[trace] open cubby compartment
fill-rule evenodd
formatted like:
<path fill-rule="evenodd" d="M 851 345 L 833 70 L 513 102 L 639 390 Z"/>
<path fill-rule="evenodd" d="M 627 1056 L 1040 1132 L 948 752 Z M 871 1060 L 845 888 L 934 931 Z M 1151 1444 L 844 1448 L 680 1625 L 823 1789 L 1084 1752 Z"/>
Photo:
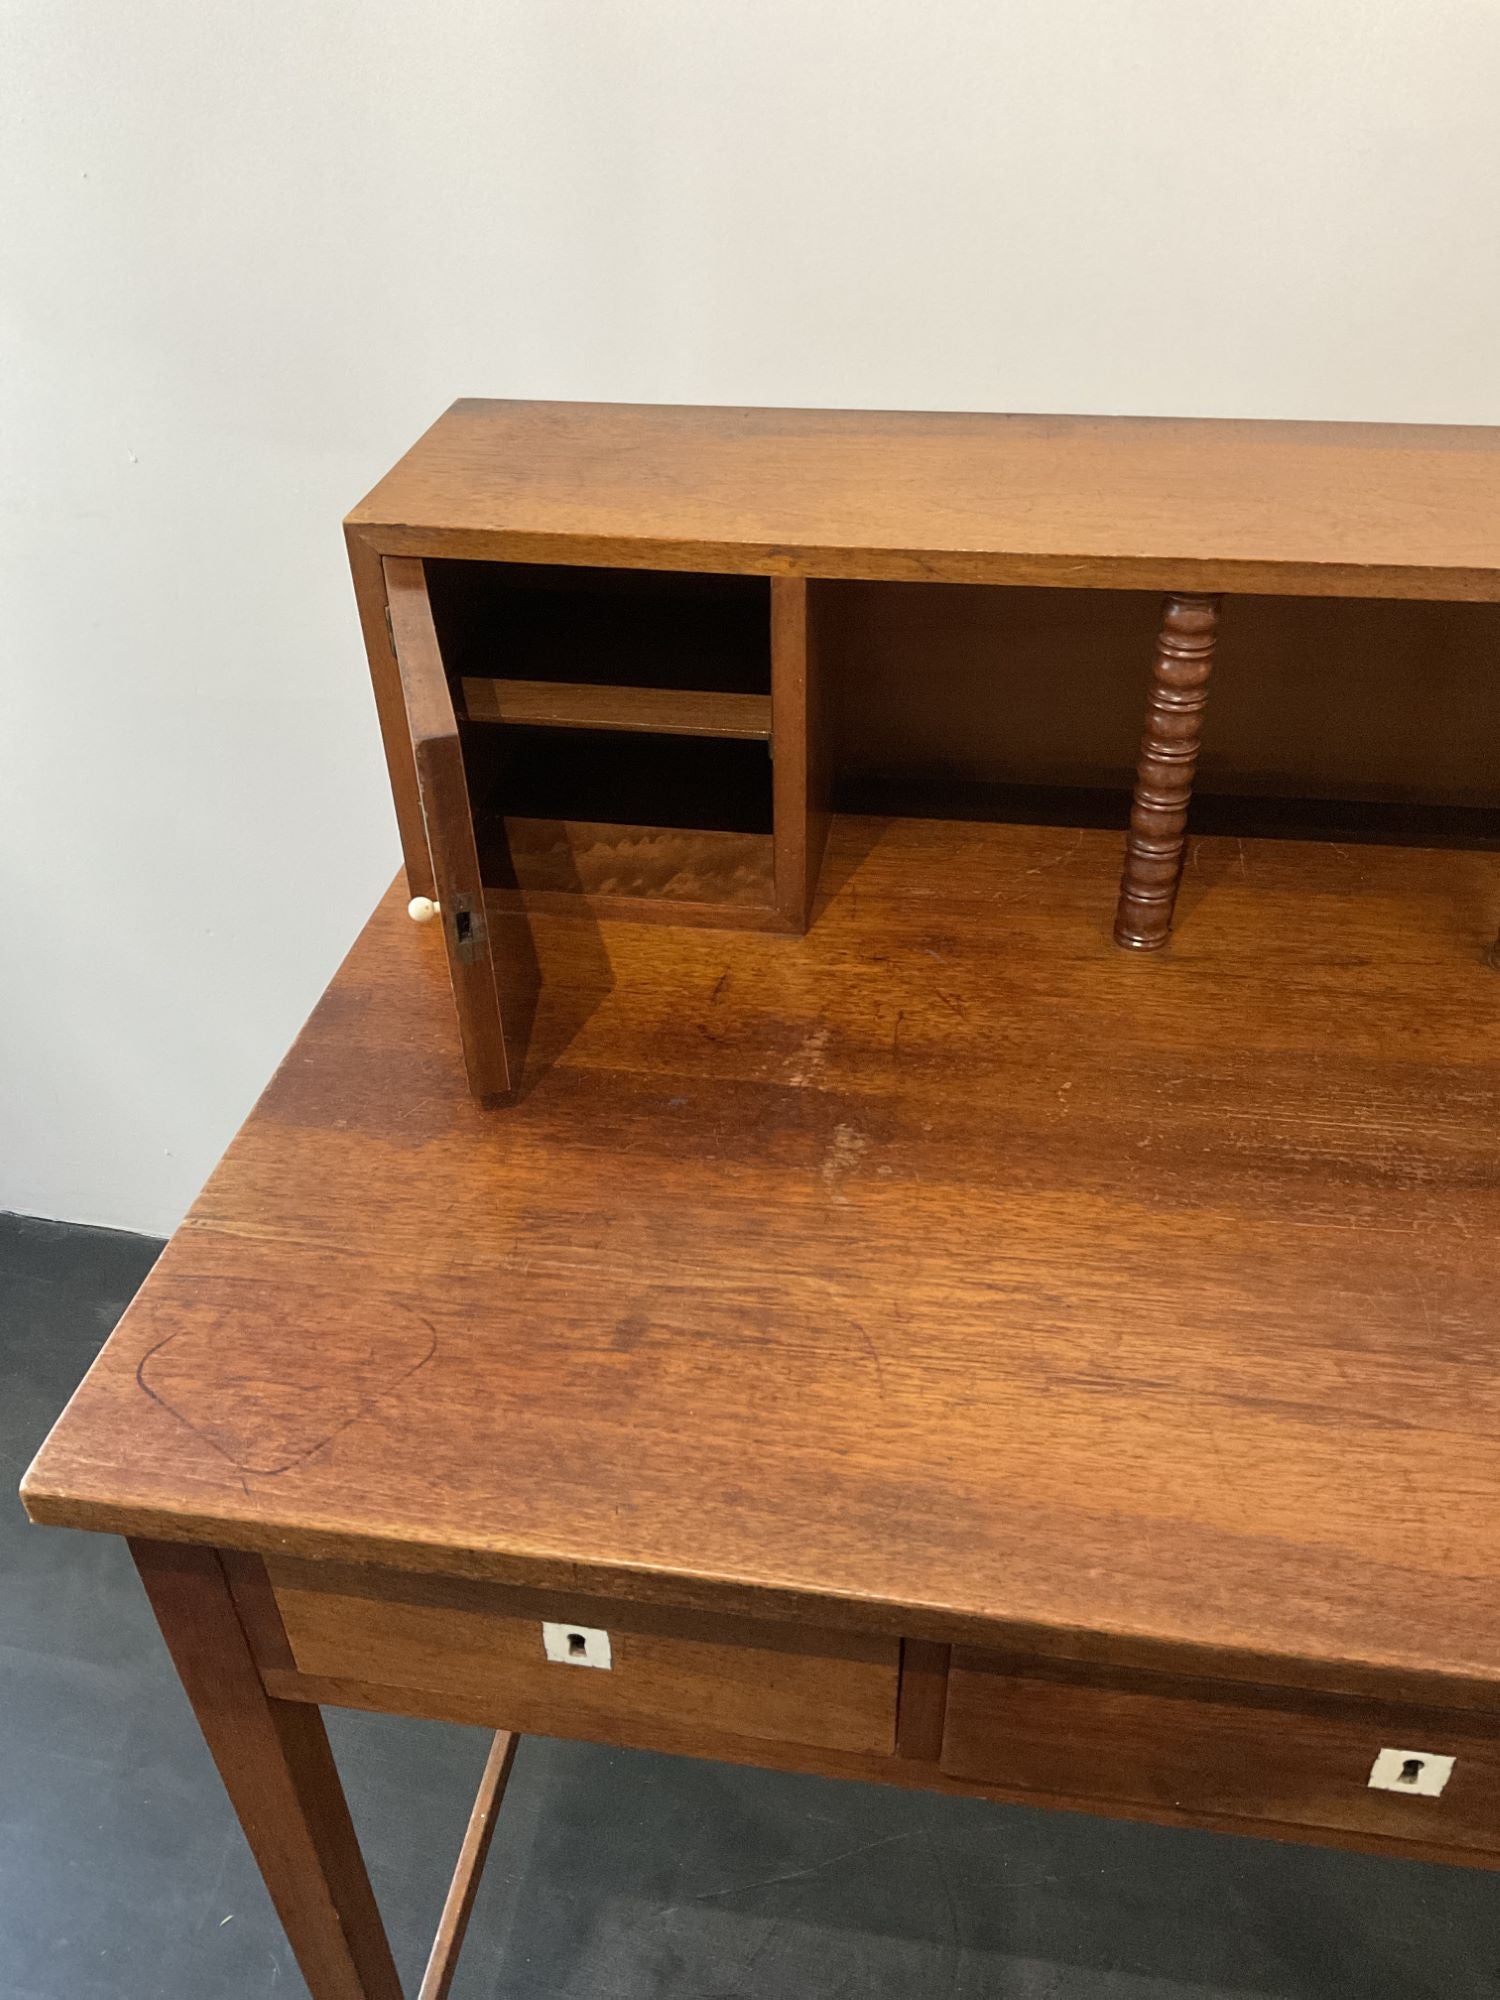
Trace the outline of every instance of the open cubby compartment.
<path fill-rule="evenodd" d="M 482 873 L 489 891 L 545 906 L 571 898 L 632 915 L 798 931 L 806 925 L 823 829 L 821 770 L 810 767 L 807 585 L 798 579 L 625 568 L 430 560 L 424 565 L 433 621 L 460 724 Z"/>
<path fill-rule="evenodd" d="M 728 738 L 649 737 L 605 731 L 539 727 L 492 727 L 468 724 L 463 735 L 483 880 L 492 888 L 515 887 L 530 901 L 571 897 L 676 919 L 718 920 L 760 926 L 774 915 L 773 781 L 766 744 Z"/>
<path fill-rule="evenodd" d="M 836 806 L 850 813 L 1126 827 L 1136 769 L 1151 656 L 1162 611 L 1158 592 L 912 582 L 818 581 L 819 674 L 837 718 Z M 1500 797 L 1492 747 L 1500 733 L 1500 605 L 1480 602 L 1231 595 L 1224 599 L 1189 820 L 1191 833 L 1419 842 L 1444 838 L 1491 845 Z"/>
<path fill-rule="evenodd" d="M 770 593 L 768 579 L 753 576 L 451 560 L 427 563 L 430 599 L 440 643 L 469 715 L 477 720 L 768 738 L 770 730 Z"/>

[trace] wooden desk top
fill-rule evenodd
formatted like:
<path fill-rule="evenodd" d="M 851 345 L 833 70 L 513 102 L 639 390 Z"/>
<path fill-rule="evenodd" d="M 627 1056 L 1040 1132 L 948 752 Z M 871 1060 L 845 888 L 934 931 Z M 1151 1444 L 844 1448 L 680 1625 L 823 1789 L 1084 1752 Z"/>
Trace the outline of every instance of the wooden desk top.
<path fill-rule="evenodd" d="M 469 400 L 456 403 L 349 516 L 350 534 L 385 553 L 706 569 L 819 576 L 1267 593 L 1497 600 L 1500 596 L 1500 429 L 1480 427 L 697 408 Z"/>
<path fill-rule="evenodd" d="M 532 1086 L 517 1109 L 484 1110 L 466 1094 L 441 944 L 389 894 L 28 1475 L 27 1507 L 40 1521 L 791 1614 L 939 1638 L 986 1635 L 1131 1656 L 1270 1661 L 1279 1677 L 1357 1686 L 1382 1673 L 1478 1700 L 1500 1687 L 1500 1216 L 1496 1154 L 1500 984 L 1483 963 L 1499 884 L 1484 855 L 1203 839 L 1194 846 L 1171 955 L 1146 962 L 1108 943 L 1120 842 L 1108 833 L 841 820 L 828 856 L 831 901 L 806 939 L 557 918 L 536 924 L 546 983 Z"/>

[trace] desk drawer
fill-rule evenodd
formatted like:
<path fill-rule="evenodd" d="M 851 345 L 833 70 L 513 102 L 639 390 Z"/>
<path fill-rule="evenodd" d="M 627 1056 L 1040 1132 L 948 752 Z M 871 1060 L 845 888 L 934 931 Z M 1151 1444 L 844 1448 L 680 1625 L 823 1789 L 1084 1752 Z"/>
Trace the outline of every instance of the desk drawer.
<path fill-rule="evenodd" d="M 899 1646 L 895 1640 L 549 1593 L 502 1589 L 387 1571 L 273 1559 L 267 1569 L 296 1672 L 313 1678 L 424 1694 L 428 1710 L 532 1733 L 582 1736 L 626 1744 L 692 1729 L 834 1750 L 890 1754 L 894 1748 Z M 568 1640 L 607 1633 L 609 1666 L 602 1669 L 583 1663 L 601 1650 L 591 1639 L 569 1659 Z M 552 1640 L 562 1659 L 548 1658 L 542 1625 L 563 1628 Z"/>
<path fill-rule="evenodd" d="M 1500 1719 L 1467 1712 L 1413 1709 L 1365 1701 L 1126 1671 L 1027 1662 L 960 1647 L 953 1655 L 940 1765 L 948 1775 L 1083 1802 L 1123 1804 L 1500 1852 Z M 1370 1788 L 1371 1767 L 1382 1748 L 1423 1760 L 1423 1771 L 1407 1775 L 1431 1783 L 1430 1754 L 1457 1760 L 1440 1796 Z"/>

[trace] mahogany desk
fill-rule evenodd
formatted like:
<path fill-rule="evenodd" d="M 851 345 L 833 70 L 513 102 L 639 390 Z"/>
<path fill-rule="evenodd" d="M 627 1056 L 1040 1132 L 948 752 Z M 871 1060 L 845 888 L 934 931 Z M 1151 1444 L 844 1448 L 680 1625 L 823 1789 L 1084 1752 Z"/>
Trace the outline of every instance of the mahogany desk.
<path fill-rule="evenodd" d="M 1118 838 L 1102 832 L 838 820 L 807 937 L 541 916 L 542 1005 L 520 1101 L 498 1115 L 468 1095 L 441 941 L 388 895 L 26 1478 L 33 1519 L 129 1535 L 169 1645 L 316 2000 L 395 2000 L 397 1984 L 317 1714 L 323 1702 L 1470 1864 L 1500 1861 L 1500 1371 L 1496 1370 L 1498 1052 L 1483 947 L 1494 925 L 1493 860 L 1463 853 L 1204 839 L 1190 856 L 1174 953 L 1144 966 L 1109 941 Z M 498 1740 L 427 1989 L 441 1993 L 506 1771 Z M 1395 1753 L 1391 1790 L 1369 1784 L 1380 1753 Z"/>

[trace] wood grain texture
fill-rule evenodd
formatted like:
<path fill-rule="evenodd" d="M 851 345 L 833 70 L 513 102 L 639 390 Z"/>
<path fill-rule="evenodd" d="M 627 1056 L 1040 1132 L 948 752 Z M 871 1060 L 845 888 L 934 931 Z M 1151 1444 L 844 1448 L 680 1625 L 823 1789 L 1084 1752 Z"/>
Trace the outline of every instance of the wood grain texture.
<path fill-rule="evenodd" d="M 519 1743 L 514 1733 L 497 1730 L 487 1758 L 417 2000 L 447 2000 L 457 1973 L 458 1962 Z"/>
<path fill-rule="evenodd" d="M 311 1993 L 319 2000 L 401 2000 L 400 1986 L 320 1717 L 313 1707 L 268 1698 L 250 1652 L 218 1557 L 212 1549 L 163 1546 L 136 1541 L 131 1549 L 170 1653 Z"/>
<path fill-rule="evenodd" d="M 1069 830 L 838 820 L 825 864 L 826 906 L 806 938 L 537 917 L 548 1066 L 503 1119 L 468 1101 L 441 957 L 388 898 L 36 1460 L 25 1493 L 37 1519 L 892 1633 L 1480 1707 L 1500 1702 L 1500 1414 L 1491 1337 L 1500 1275 L 1500 1041 L 1486 956 L 1500 900 L 1493 858 L 1467 853 L 1196 839 L 1170 958 L 1127 960 L 1109 941 L 1118 836 Z"/>
<path fill-rule="evenodd" d="M 523 908 L 565 915 L 583 908 L 603 918 L 783 930 L 789 928 L 774 905 L 774 842 L 770 835 L 595 822 L 514 818 L 507 820 L 507 837 L 517 889 L 488 891 L 490 907 L 503 912 L 518 894 Z"/>
<path fill-rule="evenodd" d="M 767 695 L 467 677 L 461 683 L 468 719 L 523 726 L 545 726 L 767 741 L 771 734 L 771 701 Z"/>
<path fill-rule="evenodd" d="M 456 403 L 349 516 L 349 529 L 385 553 L 838 577 L 1318 595 L 1500 599 L 1500 431 L 1483 427 L 1328 424 L 1225 420 L 733 409 L 467 400 Z"/>
<path fill-rule="evenodd" d="M 1186 848 L 1188 816 L 1218 626 L 1218 599 L 1168 594 L 1164 602 L 1151 675 L 1151 689 L 1135 784 L 1114 932 L 1116 944 L 1138 950 L 1160 949 L 1168 940 Z"/>

